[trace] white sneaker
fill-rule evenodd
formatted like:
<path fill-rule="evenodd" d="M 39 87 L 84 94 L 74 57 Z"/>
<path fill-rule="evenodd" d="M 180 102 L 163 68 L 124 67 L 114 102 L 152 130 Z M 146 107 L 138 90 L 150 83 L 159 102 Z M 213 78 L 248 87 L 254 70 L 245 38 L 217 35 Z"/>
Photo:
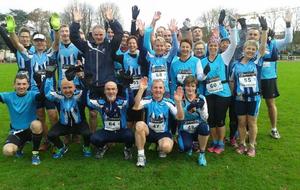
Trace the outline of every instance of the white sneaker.
<path fill-rule="evenodd" d="M 161 151 L 159 151 L 159 157 L 162 158 L 166 158 L 167 156 L 167 154 Z"/>
<path fill-rule="evenodd" d="M 145 155 L 138 155 L 137 160 L 136 166 L 141 167 L 145 167 L 146 162 L 146 158 Z"/>
<path fill-rule="evenodd" d="M 272 138 L 273 137 L 275 139 L 280 139 L 280 135 L 278 131 L 278 130 L 273 131 L 275 130 L 271 130 L 270 134 Z"/>

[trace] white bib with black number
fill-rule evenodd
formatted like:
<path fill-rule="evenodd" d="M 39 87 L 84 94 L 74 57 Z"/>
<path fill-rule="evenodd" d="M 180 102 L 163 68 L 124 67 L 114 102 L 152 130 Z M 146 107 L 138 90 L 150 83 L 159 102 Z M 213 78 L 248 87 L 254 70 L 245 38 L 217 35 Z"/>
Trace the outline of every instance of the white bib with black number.
<path fill-rule="evenodd" d="M 256 80 L 257 82 L 256 74 L 254 73 L 247 73 L 243 74 L 240 74 L 239 77 L 239 82 L 242 87 L 252 88 L 256 88 L 257 83 Z"/>
<path fill-rule="evenodd" d="M 183 125 L 183 130 L 189 133 L 194 133 L 196 129 L 199 125 L 199 122 L 197 121 L 185 121 Z"/>
<path fill-rule="evenodd" d="M 216 78 L 213 78 L 207 81 L 206 88 L 209 93 L 214 93 L 219 92 L 223 90 L 223 86 L 221 81 L 219 77 L 214 77 Z"/>
<path fill-rule="evenodd" d="M 181 84 L 183 84 L 186 77 L 190 76 L 192 74 L 190 73 L 178 73 L 177 76 L 177 81 Z"/>
<path fill-rule="evenodd" d="M 164 128 L 165 128 L 164 122 L 149 122 L 149 126 L 154 132 L 159 133 L 160 133 L 164 132 Z"/>
<path fill-rule="evenodd" d="M 152 80 L 161 80 L 166 81 L 167 79 L 167 71 L 165 67 L 159 66 L 161 67 L 152 67 L 152 75 L 151 73 Z"/>
<path fill-rule="evenodd" d="M 133 77 L 133 83 L 130 84 L 130 88 L 133 90 L 138 90 L 140 85 L 140 79 L 142 78 L 138 77 Z"/>
<path fill-rule="evenodd" d="M 109 119 L 105 121 L 104 122 L 105 128 L 104 126 L 105 130 L 114 131 L 115 131 L 120 129 L 120 120 L 119 118 L 117 119 Z"/>

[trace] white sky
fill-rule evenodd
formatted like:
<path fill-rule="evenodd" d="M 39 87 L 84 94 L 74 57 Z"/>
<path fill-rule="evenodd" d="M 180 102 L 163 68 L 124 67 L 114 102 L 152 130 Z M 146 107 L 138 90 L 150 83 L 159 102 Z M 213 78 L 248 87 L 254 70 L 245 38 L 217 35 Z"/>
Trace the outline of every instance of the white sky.
<path fill-rule="evenodd" d="M 131 16 L 131 5 L 137 5 L 141 9 L 139 18 L 146 22 L 146 24 L 150 24 L 154 12 L 158 10 L 162 12 L 162 16 L 157 25 L 166 25 L 172 17 L 178 21 L 180 27 L 185 18 L 191 18 L 192 22 L 204 12 L 213 8 L 232 8 L 237 9 L 239 14 L 243 14 L 251 12 L 261 12 L 269 8 L 282 7 L 294 8 L 300 6 L 300 0 L 273 0 L 269 1 L 257 0 L 190 0 L 180 0 L 182 1 L 174 0 L 111 0 L 108 2 L 115 2 L 119 7 L 123 20 L 125 29 L 129 31 Z M 29 12 L 36 8 L 42 8 L 43 10 L 47 10 L 55 12 L 62 12 L 64 8 L 72 1 L 70 0 L 0 0 L 0 13 L 7 13 L 11 9 L 21 9 L 27 12 Z M 96 8 L 102 3 L 108 1 L 98 0 L 79 0 L 79 2 L 86 2 Z"/>

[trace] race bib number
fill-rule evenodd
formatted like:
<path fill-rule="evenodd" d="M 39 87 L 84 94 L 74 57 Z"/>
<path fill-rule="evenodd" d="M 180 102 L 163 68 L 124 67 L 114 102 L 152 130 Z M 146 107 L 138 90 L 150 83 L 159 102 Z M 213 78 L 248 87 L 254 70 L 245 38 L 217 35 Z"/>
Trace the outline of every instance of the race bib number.
<path fill-rule="evenodd" d="M 152 75 L 151 73 L 152 80 L 161 80 L 166 81 L 167 79 L 167 71 L 165 67 L 159 66 L 161 67 L 153 67 L 152 70 Z"/>
<path fill-rule="evenodd" d="M 197 121 L 187 121 L 185 122 L 184 122 L 183 126 L 183 130 L 189 133 L 193 133 L 195 132 L 197 127 L 199 126 L 199 122 Z"/>
<path fill-rule="evenodd" d="M 130 88 L 133 90 L 138 90 L 140 85 L 140 79 L 142 78 L 138 77 L 133 77 L 133 83 L 130 84 Z"/>
<path fill-rule="evenodd" d="M 183 71 L 185 72 L 178 73 L 177 76 L 177 81 L 181 84 L 183 84 L 186 77 L 190 76 L 191 75 L 192 75 L 191 71 Z"/>
<path fill-rule="evenodd" d="M 120 128 L 120 118 L 116 119 L 110 119 L 104 122 L 105 128 L 105 130 L 114 131 L 119 130 Z"/>
<path fill-rule="evenodd" d="M 219 92 L 223 90 L 223 86 L 221 81 L 219 77 L 214 77 L 216 78 L 213 78 L 207 82 L 206 87 L 207 91 L 210 93 L 214 93 Z"/>
<path fill-rule="evenodd" d="M 263 67 L 271 67 L 271 62 L 263 62 Z"/>
<path fill-rule="evenodd" d="M 255 82 L 257 81 L 256 74 L 254 73 L 243 73 L 245 74 L 240 74 L 239 78 L 239 82 L 242 87 L 252 88 L 256 88 L 257 83 Z"/>
<path fill-rule="evenodd" d="M 165 126 L 164 121 L 162 120 L 156 121 L 152 119 L 151 120 L 149 123 L 149 128 L 150 128 L 157 133 L 161 133 L 164 132 Z"/>

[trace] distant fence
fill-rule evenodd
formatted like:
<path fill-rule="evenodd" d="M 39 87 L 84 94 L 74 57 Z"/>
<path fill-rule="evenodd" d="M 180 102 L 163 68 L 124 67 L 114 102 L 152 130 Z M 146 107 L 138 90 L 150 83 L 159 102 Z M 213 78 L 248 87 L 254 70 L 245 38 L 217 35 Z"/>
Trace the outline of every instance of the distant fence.
<path fill-rule="evenodd" d="M 299 60 L 300 60 L 300 56 L 285 55 L 284 55 L 283 55 L 279 57 L 279 60 L 296 60 L 294 61 Z"/>

